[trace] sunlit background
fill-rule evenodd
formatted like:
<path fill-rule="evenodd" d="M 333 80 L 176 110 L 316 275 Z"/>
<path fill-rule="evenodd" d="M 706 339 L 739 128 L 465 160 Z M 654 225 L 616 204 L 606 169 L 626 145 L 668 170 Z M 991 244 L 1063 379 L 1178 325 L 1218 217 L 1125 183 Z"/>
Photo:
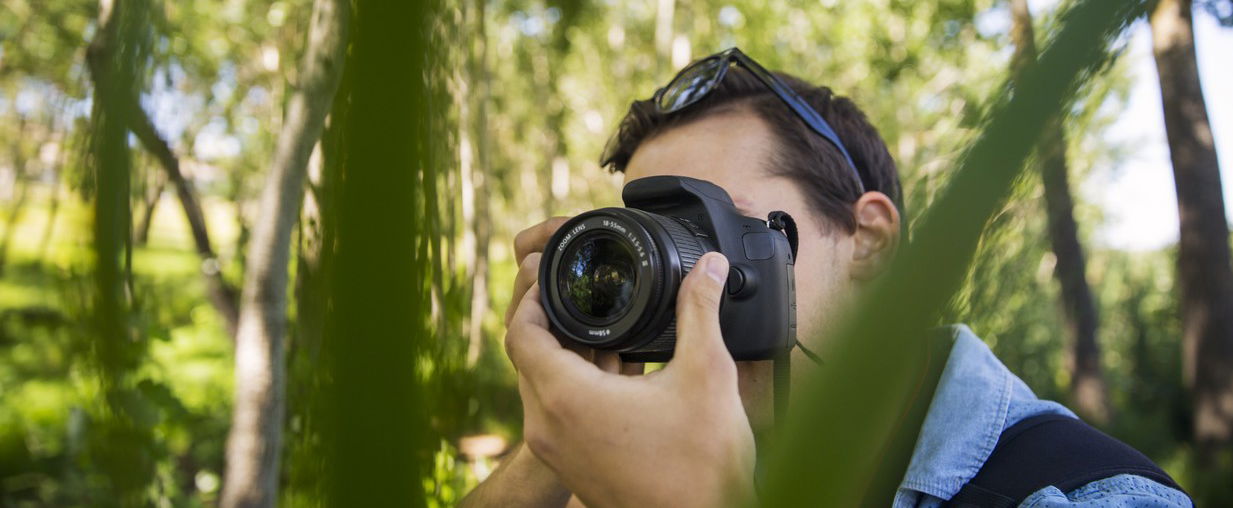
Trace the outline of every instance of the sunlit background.
<path fill-rule="evenodd" d="M 902 171 L 910 220 L 931 203 L 1011 70 L 1010 10 L 1001 0 L 764 2 L 759 0 L 517 1 L 477 0 L 447 6 L 433 31 L 441 43 L 438 79 L 449 105 L 436 142 L 447 149 L 442 176 L 441 260 L 432 300 L 436 363 L 424 371 L 440 388 L 430 421 L 435 453 L 423 482 L 431 504 L 451 505 L 488 474 L 521 435 L 521 411 L 513 372 L 501 345 L 515 267 L 511 239 L 516 232 L 545 218 L 618 204 L 620 179 L 597 166 L 599 152 L 632 99 L 645 98 L 690 60 L 735 45 L 768 67 L 794 74 L 853 98 L 879 127 Z M 151 55 L 140 84 L 142 105 L 203 210 L 207 250 L 186 220 L 178 185 L 147 141 L 129 135 L 133 154 L 128 324 L 146 348 L 134 372 L 134 406 L 153 430 L 141 449 L 150 466 L 144 489 L 150 504 L 208 507 L 219 500 L 232 407 L 234 355 L 227 316 L 209 291 L 213 280 L 238 289 L 246 268 L 245 250 L 260 216 L 256 207 L 290 95 L 299 81 L 311 1 L 185 0 L 153 3 Z M 91 426 L 103 412 L 96 370 L 83 360 L 90 351 L 92 194 L 97 185 L 87 163 L 93 90 L 85 62 L 87 44 L 97 35 L 98 4 L 91 0 L 7 0 L 0 8 L 0 505 L 89 505 L 108 495 L 105 465 L 93 452 L 108 439 Z M 1175 264 L 1178 218 L 1149 28 L 1143 19 L 1119 39 L 1120 57 L 1083 87 L 1067 122 L 1067 157 L 1077 220 L 1099 317 L 1097 337 L 1112 416 L 1098 422 L 1103 429 L 1144 451 L 1188 487 L 1193 480 L 1190 410 L 1181 381 Z M 972 274 L 948 318 L 966 322 L 1041 396 L 1068 402 L 1072 369 L 1039 175 L 1028 173 L 983 240 Z M 309 401 L 323 324 L 302 300 L 312 295 L 311 265 L 320 243 L 323 158 L 319 145 L 308 167 L 308 190 L 293 241 L 284 462 L 280 500 L 312 506 L 315 443 Z M 1233 67 L 1227 63 L 1233 32 L 1202 8 L 1195 8 L 1197 57 L 1216 145 L 1226 172 L 1233 168 Z M 1059 1 L 1029 1 L 1040 46 L 1055 29 Z"/>

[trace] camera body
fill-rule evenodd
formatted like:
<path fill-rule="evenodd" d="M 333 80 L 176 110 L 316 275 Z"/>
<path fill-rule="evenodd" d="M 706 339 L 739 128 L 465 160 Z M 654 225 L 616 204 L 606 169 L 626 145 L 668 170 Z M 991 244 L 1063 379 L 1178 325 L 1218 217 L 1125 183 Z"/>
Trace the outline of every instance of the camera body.
<path fill-rule="evenodd" d="M 540 267 L 541 302 L 558 338 L 589 347 L 620 352 L 624 361 L 661 362 L 671 359 L 676 343 L 675 305 L 680 282 L 704 253 L 717 250 L 729 259 L 730 269 L 720 306 L 720 322 L 724 340 L 735 361 L 771 359 L 791 348 L 796 338 L 795 295 L 792 246 L 783 231 L 771 228 L 767 221 L 741 215 L 724 189 L 703 180 L 676 176 L 654 176 L 630 181 L 622 191 L 626 208 L 604 208 L 580 214 L 563 225 L 547 242 Z"/>

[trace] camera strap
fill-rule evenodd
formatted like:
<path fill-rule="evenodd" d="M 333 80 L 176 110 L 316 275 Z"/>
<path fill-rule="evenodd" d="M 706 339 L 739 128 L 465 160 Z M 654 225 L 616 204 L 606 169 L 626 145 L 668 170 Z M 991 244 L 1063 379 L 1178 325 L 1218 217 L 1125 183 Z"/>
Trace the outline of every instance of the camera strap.
<path fill-rule="evenodd" d="M 794 263 L 797 258 L 799 243 L 799 239 L 797 226 L 794 220 L 788 213 L 781 211 L 773 211 L 768 214 L 767 224 L 769 228 L 783 233 L 787 238 L 790 246 L 793 262 Z"/>
<path fill-rule="evenodd" d="M 772 384 L 773 396 L 773 424 L 769 429 L 755 430 L 756 450 L 756 459 L 754 475 L 755 489 L 760 493 L 766 484 L 766 474 L 768 470 L 770 455 L 767 451 L 773 448 L 773 445 L 783 433 L 786 421 L 786 413 L 790 391 L 790 364 L 791 348 L 780 353 L 772 360 L 773 370 Z"/>
<path fill-rule="evenodd" d="M 773 211 L 768 216 L 767 224 L 769 228 L 783 233 L 787 238 L 790 246 L 793 262 L 797 259 L 799 247 L 799 236 L 796 224 L 793 218 L 785 212 L 781 211 Z M 823 363 L 821 358 L 815 353 L 807 348 L 794 337 L 792 347 L 797 347 L 812 361 L 816 364 L 820 365 Z M 791 367 L 784 367 L 785 372 L 789 371 Z"/>
<path fill-rule="evenodd" d="M 773 361 L 773 399 L 774 423 L 776 428 L 780 429 L 786 420 L 786 415 L 790 394 L 791 370 L 791 350 L 789 349 L 779 354 Z"/>
<path fill-rule="evenodd" d="M 779 353 L 773 361 L 773 398 L 775 425 L 780 428 L 785 419 L 790 393 L 791 371 L 791 347 L 800 345 L 793 335 L 790 346 Z M 799 238 L 797 226 L 791 215 L 783 211 L 773 211 L 768 214 L 767 223 L 768 228 L 783 233 L 789 242 L 793 264 L 797 258 L 799 245 Z"/>

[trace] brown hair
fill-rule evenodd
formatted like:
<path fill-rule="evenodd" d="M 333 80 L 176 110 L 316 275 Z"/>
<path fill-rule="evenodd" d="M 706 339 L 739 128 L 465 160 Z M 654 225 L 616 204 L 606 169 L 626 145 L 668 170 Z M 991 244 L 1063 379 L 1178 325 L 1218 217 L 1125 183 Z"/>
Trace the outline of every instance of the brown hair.
<path fill-rule="evenodd" d="M 816 213 L 851 233 L 856 231 L 856 221 L 850 205 L 860 197 L 855 178 L 839 150 L 811 129 L 767 87 L 743 68 L 733 66 L 715 89 L 697 103 L 675 113 L 660 113 L 651 99 L 634 101 L 609 145 L 601 164 L 614 172 L 622 172 L 641 143 L 667 130 L 719 113 L 744 107 L 755 113 L 770 127 L 778 143 L 768 167 L 772 174 L 789 178 L 799 184 Z M 795 91 L 832 126 L 854 161 L 867 190 L 885 193 L 904 214 L 898 171 L 884 141 L 859 108 L 848 98 L 837 96 L 828 87 L 817 87 L 788 74 L 776 72 L 776 76 Z"/>

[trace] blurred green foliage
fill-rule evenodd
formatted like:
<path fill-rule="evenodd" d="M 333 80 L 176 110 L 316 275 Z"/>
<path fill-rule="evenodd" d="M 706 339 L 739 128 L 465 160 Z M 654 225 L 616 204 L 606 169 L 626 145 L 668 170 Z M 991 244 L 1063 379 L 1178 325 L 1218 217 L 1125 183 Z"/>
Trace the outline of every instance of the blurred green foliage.
<path fill-rule="evenodd" d="M 777 506 L 870 506 L 890 504 L 912 453 L 917 433 L 925 417 L 930 391 L 920 389 L 936 385 L 942 367 L 926 360 L 946 353 L 948 344 L 935 348 L 925 331 L 941 323 L 948 303 L 961 288 L 988 219 L 1002 207 L 1050 117 L 1066 109 L 1079 85 L 1100 71 L 1110 43 L 1145 10 L 1142 3 L 1079 3 L 1065 12 L 1060 26 L 1035 65 L 1029 66 L 1018 81 L 992 101 L 980 133 L 961 157 L 944 192 L 924 213 L 913 241 L 905 246 L 887 274 L 868 295 L 846 332 L 828 341 L 822 357 L 836 359 L 820 370 L 811 385 L 810 406 L 798 408 L 803 416 L 788 423 L 779 460 L 771 473 L 765 501 Z M 792 488 L 812 479 L 813 489 Z M 845 446 L 835 446 L 835 436 L 843 436 Z M 893 312 L 896 319 L 886 319 L 887 312 Z"/>
<path fill-rule="evenodd" d="M 499 458 L 467 455 L 463 438 L 487 433 L 515 443 L 522 429 L 515 378 L 500 343 L 514 273 L 511 239 L 517 231 L 544 218 L 618 203 L 620 177 L 605 174 L 595 159 L 631 99 L 645 97 L 691 59 L 735 44 L 766 65 L 830 87 L 856 100 L 880 129 L 901 169 L 911 222 L 936 200 L 1001 98 L 1010 55 L 1005 6 L 994 0 L 816 2 L 482 0 L 435 5 L 358 6 L 358 38 L 312 176 L 291 268 L 294 281 L 282 501 L 292 506 L 346 503 L 323 480 L 333 469 L 394 461 L 367 481 L 391 483 L 405 500 L 425 496 L 428 506 L 453 506 Z M 89 123 L 99 107 L 86 65 L 86 45 L 100 37 L 99 4 L 88 0 L 11 0 L 0 6 L 0 229 L 6 237 L 0 281 L 0 505 L 164 504 L 207 507 L 217 501 L 233 389 L 231 344 L 223 321 L 207 299 L 202 270 L 218 270 L 238 284 L 256 201 L 300 57 L 310 9 L 306 0 L 150 1 L 145 23 L 130 37 L 149 37 L 147 52 L 133 72 L 140 99 L 199 191 L 219 256 L 215 267 L 197 257 L 182 213 L 170 192 L 156 200 L 148 243 L 127 240 L 161 171 L 131 140 L 108 138 L 131 154 L 128 170 L 105 169 L 96 147 L 107 131 Z M 1188 486 L 1188 404 L 1180 381 L 1173 251 L 1120 252 L 1087 242 L 1091 283 L 1099 305 L 1104 368 L 1115 414 L 1108 431 L 1143 450 Z M 1038 178 L 1029 172 L 1014 182 L 986 227 L 945 319 L 969 323 L 1039 395 L 1065 401 L 1069 372 Z M 1131 147 L 1112 145 L 1103 134 L 1126 98 L 1129 80 L 1126 62 L 1114 57 L 1099 72 L 1086 75 L 1068 112 L 1069 153 L 1075 183 L 1093 169 L 1115 165 Z M 1100 209 L 1080 201 L 1076 214 L 1086 241 L 1102 220 Z M 1037 31 L 1046 40 L 1059 31 L 1057 14 L 1042 15 Z M 96 210 L 118 213 L 108 231 L 96 231 Z M 373 379 L 377 364 L 402 372 L 394 379 Z M 103 347 L 121 347 L 128 360 L 105 360 Z M 127 189 L 112 188 L 116 170 L 132 179 Z M 349 457 L 330 445 L 357 440 Z M 121 320 L 100 329 L 99 312 Z M 368 455 L 382 443 L 390 456 Z M 106 457 L 113 450 L 142 455 Z M 99 280 L 104 264 L 116 271 Z"/>

